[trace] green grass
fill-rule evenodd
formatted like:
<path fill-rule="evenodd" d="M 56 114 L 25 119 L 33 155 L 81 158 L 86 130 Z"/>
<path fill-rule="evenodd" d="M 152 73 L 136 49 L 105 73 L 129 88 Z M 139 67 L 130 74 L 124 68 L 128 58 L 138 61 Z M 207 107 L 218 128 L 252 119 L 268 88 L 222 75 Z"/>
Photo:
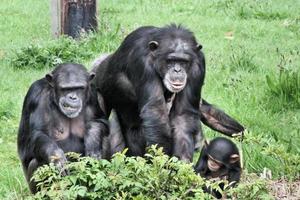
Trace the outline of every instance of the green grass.
<path fill-rule="evenodd" d="M 203 96 L 210 102 L 214 103 L 244 124 L 248 130 L 242 146 L 246 171 L 260 173 L 267 167 L 273 172 L 273 178 L 285 177 L 292 180 L 299 178 L 300 166 L 300 108 L 297 102 L 299 95 L 286 101 L 285 99 L 271 92 L 266 79 L 266 75 L 273 77 L 273 82 L 282 90 L 288 89 L 299 94 L 300 89 L 293 84 L 278 83 L 279 66 L 291 68 L 299 74 L 300 62 L 299 56 L 291 56 L 290 52 L 300 52 L 300 1 L 294 0 L 283 1 L 279 0 L 243 0 L 239 1 L 229 0 L 185 0 L 181 1 L 171 0 L 132 0 L 128 1 L 116 0 L 99 2 L 99 11 L 100 33 L 91 36 L 84 47 L 92 53 L 91 57 L 80 61 L 89 68 L 93 59 L 102 52 L 114 51 L 126 35 L 136 28 L 143 25 L 152 25 L 161 26 L 173 22 L 183 24 L 194 32 L 199 42 L 203 45 L 207 63 L 207 74 L 203 91 Z M 32 0 L 1 0 L 0 5 L 0 95 L 0 199 L 22 199 L 28 192 L 16 150 L 16 137 L 23 99 L 32 81 L 43 77 L 50 69 L 36 69 L 17 70 L 8 63 L 18 49 L 32 45 L 39 45 L 46 47 L 55 42 L 51 37 L 50 32 L 49 1 L 45 0 L 38 1 Z M 210 137 L 220 135 L 206 128 L 204 133 Z M 281 54 L 293 58 L 287 63 L 282 62 Z"/>

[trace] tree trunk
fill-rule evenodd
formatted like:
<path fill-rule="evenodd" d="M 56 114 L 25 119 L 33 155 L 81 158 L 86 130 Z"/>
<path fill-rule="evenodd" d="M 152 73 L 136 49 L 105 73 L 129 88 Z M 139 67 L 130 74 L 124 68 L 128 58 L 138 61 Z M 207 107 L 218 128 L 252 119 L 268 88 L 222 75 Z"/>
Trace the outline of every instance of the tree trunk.
<path fill-rule="evenodd" d="M 51 20 L 52 33 L 54 37 L 59 37 L 59 35 L 65 34 L 70 36 L 74 38 L 77 38 L 83 33 L 96 30 L 97 28 L 97 18 L 96 20 L 97 12 L 97 0 L 51 0 L 51 15 L 52 19 Z"/>

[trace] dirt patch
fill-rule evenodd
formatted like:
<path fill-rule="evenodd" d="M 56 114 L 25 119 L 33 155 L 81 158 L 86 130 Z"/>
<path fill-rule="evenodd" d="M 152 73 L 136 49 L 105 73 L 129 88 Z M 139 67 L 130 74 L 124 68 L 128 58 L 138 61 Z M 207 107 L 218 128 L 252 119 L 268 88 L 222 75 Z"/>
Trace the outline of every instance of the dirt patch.
<path fill-rule="evenodd" d="M 300 180 L 297 180 L 293 182 L 289 182 L 286 180 L 282 179 L 280 180 L 271 180 L 268 182 L 268 186 L 271 194 L 276 198 L 274 199 L 287 200 L 299 200 L 300 198 Z"/>

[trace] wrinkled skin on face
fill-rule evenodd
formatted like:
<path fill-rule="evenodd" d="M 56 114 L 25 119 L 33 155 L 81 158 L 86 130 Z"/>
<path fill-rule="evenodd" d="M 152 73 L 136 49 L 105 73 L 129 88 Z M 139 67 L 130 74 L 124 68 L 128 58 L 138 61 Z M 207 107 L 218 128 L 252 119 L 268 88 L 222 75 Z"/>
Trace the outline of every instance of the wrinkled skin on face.
<path fill-rule="evenodd" d="M 56 104 L 58 105 L 60 111 L 67 117 L 72 119 L 78 117 L 81 112 L 83 107 L 85 103 L 85 97 L 86 95 L 88 82 L 94 77 L 94 74 L 89 74 L 86 72 L 75 73 L 73 72 L 69 74 L 67 70 L 64 72 L 64 76 L 56 76 L 50 73 L 46 75 L 46 78 L 49 83 L 54 89 L 55 93 L 54 92 Z"/>
<path fill-rule="evenodd" d="M 163 83 L 167 90 L 173 93 L 177 93 L 183 90 L 187 84 L 188 74 L 193 63 L 193 57 L 194 56 L 193 48 L 190 42 L 186 42 L 180 39 L 173 41 L 169 39 L 163 42 L 163 44 L 159 44 L 158 42 L 154 41 L 149 42 L 149 47 L 153 54 L 158 57 L 156 64 L 155 62 L 156 69 L 161 78 Z M 159 45 L 161 45 L 165 48 L 159 49 Z M 167 52 L 163 54 L 159 52 Z M 196 48 L 202 48 L 200 46 Z"/>
<path fill-rule="evenodd" d="M 73 92 L 69 92 L 59 98 L 59 107 L 62 113 L 69 118 L 75 118 L 78 116 L 82 109 L 82 99 L 78 96 L 81 96 L 74 91 Z"/>
<path fill-rule="evenodd" d="M 32 177 L 37 168 L 45 164 L 53 163 L 60 172 L 61 175 L 67 175 L 68 172 L 65 167 L 67 160 L 65 153 L 70 152 L 75 152 L 83 156 L 89 156 L 98 159 L 102 159 L 102 138 L 108 134 L 107 122 L 104 111 L 105 109 L 103 100 L 100 93 L 90 84 L 95 74 L 87 72 L 86 68 L 82 65 L 74 63 L 65 63 L 59 65 L 51 72 L 43 78 L 36 81 L 31 85 L 24 99 L 20 124 L 18 134 L 18 152 L 23 168 L 25 176 L 31 192 L 36 193 L 39 189 Z"/>

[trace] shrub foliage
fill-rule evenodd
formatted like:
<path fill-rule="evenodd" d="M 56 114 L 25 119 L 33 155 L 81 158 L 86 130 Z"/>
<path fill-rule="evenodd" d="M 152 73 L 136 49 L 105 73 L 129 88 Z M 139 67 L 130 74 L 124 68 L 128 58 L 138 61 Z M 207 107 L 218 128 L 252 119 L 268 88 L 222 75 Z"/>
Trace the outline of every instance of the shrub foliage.
<path fill-rule="evenodd" d="M 39 168 L 33 177 L 38 183 L 38 187 L 42 190 L 36 194 L 34 198 L 39 199 L 74 199 L 78 198 L 91 199 L 168 199 L 211 199 L 210 195 L 203 193 L 201 188 L 206 183 L 202 178 L 194 173 L 191 164 L 185 164 L 174 157 L 170 158 L 162 153 L 162 149 L 155 150 L 153 146 L 148 152 L 144 158 L 138 157 L 126 157 L 124 152 L 115 154 L 111 161 L 103 160 L 96 160 L 92 158 L 84 157 L 80 157 L 73 153 L 68 155 L 74 161 L 66 164 L 66 169 L 70 175 L 62 177 L 52 164 Z"/>
<path fill-rule="evenodd" d="M 31 45 L 20 49 L 14 52 L 10 60 L 10 65 L 18 69 L 22 69 L 31 68 L 35 69 L 50 68 L 55 66 L 58 64 L 65 62 L 80 62 L 80 60 L 91 57 L 92 56 L 91 52 L 85 51 L 81 46 L 85 44 L 84 41 L 80 42 L 74 40 L 66 37 L 62 37 L 57 41 L 47 44 L 47 46 L 35 45 Z"/>
<path fill-rule="evenodd" d="M 37 184 L 40 190 L 32 199 L 93 199 L 146 200 L 159 199 L 165 200 L 194 199 L 214 199 L 208 194 L 203 192 L 202 187 L 207 186 L 219 190 L 218 184 L 221 182 L 210 182 L 195 174 L 191 164 L 184 163 L 176 158 L 164 155 L 162 149 L 157 149 L 153 145 L 148 151 L 144 158 L 140 157 L 126 157 L 125 152 L 115 154 L 111 160 L 96 160 L 92 158 L 82 157 L 74 153 L 68 153 L 67 155 L 72 162 L 67 163 L 65 170 L 69 171 L 67 176 L 61 176 L 60 173 L 53 164 L 43 166 L 38 169 L 33 177 Z M 225 192 L 234 199 L 268 199 L 268 195 L 265 182 L 262 180 L 251 180 L 251 182 L 246 182 L 233 189 Z"/>

